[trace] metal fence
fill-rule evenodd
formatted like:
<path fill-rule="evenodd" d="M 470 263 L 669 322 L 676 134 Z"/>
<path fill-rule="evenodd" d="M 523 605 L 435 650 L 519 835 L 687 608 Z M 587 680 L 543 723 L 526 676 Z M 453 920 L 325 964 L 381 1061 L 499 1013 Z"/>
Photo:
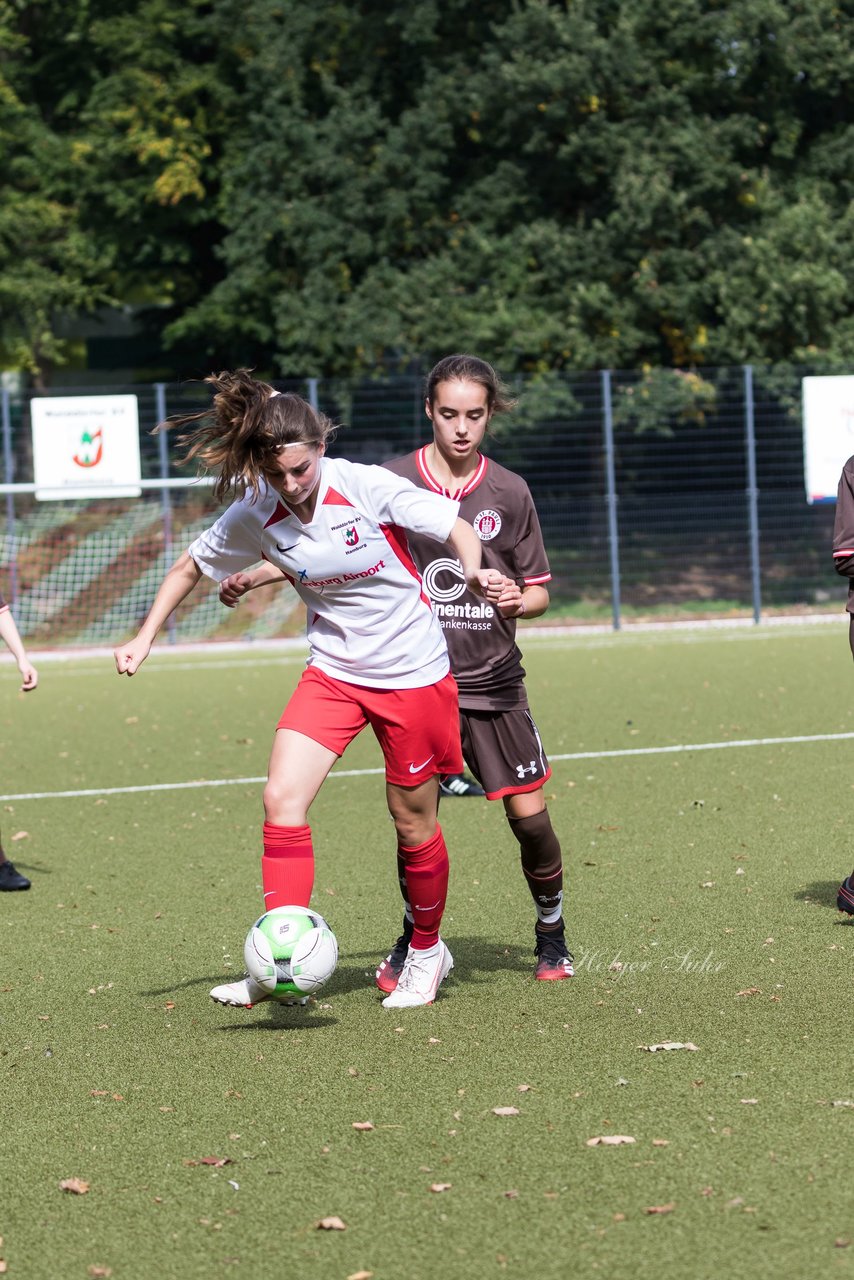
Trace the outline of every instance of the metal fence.
<path fill-rule="evenodd" d="M 691 613 L 760 618 L 767 612 L 844 608 L 845 587 L 833 573 L 830 553 L 834 505 L 806 502 L 800 379 L 817 368 L 744 367 L 696 371 L 650 370 L 574 374 L 516 383 L 517 410 L 495 421 L 485 451 L 526 478 L 534 497 L 552 564 L 554 611 L 579 623 L 608 620 L 617 628 L 641 617 Z M 29 393 L 1 392 L 5 521 L 0 540 L 0 586 L 30 642 L 71 645 L 113 643 L 137 628 L 170 561 L 218 514 L 209 491 L 179 468 L 175 444 L 167 434 L 150 434 L 158 420 L 208 403 L 204 383 L 52 388 L 50 395 L 133 393 L 138 397 L 144 494 L 139 499 L 38 502 L 34 495 Z M 361 462 L 380 463 L 430 439 L 420 377 L 402 376 L 355 382 L 309 379 L 276 384 L 299 391 L 341 425 L 332 452 Z M 292 593 L 275 589 L 257 593 L 251 610 L 223 611 L 211 591 L 183 606 L 169 628 L 172 640 L 285 635 L 299 628 Z"/>

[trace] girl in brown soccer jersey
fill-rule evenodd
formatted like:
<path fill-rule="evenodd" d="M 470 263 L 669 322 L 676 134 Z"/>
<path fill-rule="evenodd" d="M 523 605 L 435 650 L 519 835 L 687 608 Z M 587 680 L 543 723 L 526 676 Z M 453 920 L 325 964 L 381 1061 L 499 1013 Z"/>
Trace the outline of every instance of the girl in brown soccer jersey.
<path fill-rule="evenodd" d="M 546 808 L 543 787 L 552 773 L 528 705 L 520 651 L 515 640 L 517 618 L 537 618 L 548 609 L 551 574 L 536 512 L 526 482 L 479 451 L 492 416 L 513 408 L 492 365 L 473 356 L 459 354 L 443 358 L 427 376 L 425 409 L 433 429 L 432 442 L 386 466 L 424 489 L 459 500 L 461 517 L 471 523 L 482 542 L 484 566 L 501 572 L 505 587 L 495 607 L 469 592 L 452 549 L 415 534 L 409 537 L 410 549 L 441 621 L 459 691 L 463 756 L 490 800 L 501 800 L 512 832 L 520 847 L 521 867 L 535 906 L 536 978 L 544 981 L 572 977 L 572 958 L 567 948 L 562 912 L 563 874 L 561 849 Z M 383 991 L 393 990 L 405 956 L 413 923 L 407 904 L 402 935 L 376 973 L 377 984 Z"/>
<path fill-rule="evenodd" d="M 34 690 L 38 683 L 38 674 L 27 655 L 12 614 L 4 599 L 0 595 L 0 637 L 9 649 L 16 661 L 22 680 L 21 688 L 25 693 Z M 0 843 L 0 891 L 26 890 L 30 888 L 30 880 L 21 874 L 7 858 Z"/>

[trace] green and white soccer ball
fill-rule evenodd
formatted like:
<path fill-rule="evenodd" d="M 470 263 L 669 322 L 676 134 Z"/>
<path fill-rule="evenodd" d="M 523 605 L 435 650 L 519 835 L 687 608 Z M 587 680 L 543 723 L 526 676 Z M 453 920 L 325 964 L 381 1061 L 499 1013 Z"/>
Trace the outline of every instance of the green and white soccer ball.
<path fill-rule="evenodd" d="M 275 999 L 291 999 L 318 991 L 332 976 L 338 962 L 338 945 L 334 934 L 322 916 L 310 909 L 299 906 L 282 906 L 265 913 L 251 926 L 244 945 L 244 957 L 247 970 L 251 977 Z"/>

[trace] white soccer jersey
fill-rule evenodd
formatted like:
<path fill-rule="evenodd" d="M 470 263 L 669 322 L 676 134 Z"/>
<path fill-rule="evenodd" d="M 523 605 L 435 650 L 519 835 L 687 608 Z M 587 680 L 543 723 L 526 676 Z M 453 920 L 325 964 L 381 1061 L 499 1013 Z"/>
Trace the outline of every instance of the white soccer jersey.
<path fill-rule="evenodd" d="M 383 468 L 323 457 L 313 519 L 305 525 L 270 487 L 253 503 L 248 495 L 232 504 L 213 526 L 190 545 L 189 554 L 204 573 L 218 582 L 265 559 L 283 571 L 307 607 L 307 634 L 310 646 L 310 664 L 345 682 L 374 687 L 407 688 L 430 686 L 444 677 L 449 668 L 445 640 L 411 556 L 405 534 L 406 529 L 445 542 L 458 516 L 459 504 L 443 496 L 427 493 Z"/>

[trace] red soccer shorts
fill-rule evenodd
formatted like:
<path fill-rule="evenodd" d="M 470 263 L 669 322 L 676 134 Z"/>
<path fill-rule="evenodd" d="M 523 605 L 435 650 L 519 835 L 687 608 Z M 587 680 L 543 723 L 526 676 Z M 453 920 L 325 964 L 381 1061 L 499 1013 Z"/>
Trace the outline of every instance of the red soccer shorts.
<path fill-rule="evenodd" d="M 461 748 L 457 686 L 450 673 L 435 685 L 401 690 L 360 686 L 337 680 L 315 667 L 309 667 L 304 672 L 277 726 L 301 733 L 341 756 L 351 742 L 369 723 L 383 751 L 387 782 L 406 787 L 417 786 L 436 774 L 460 773 L 463 767 Z"/>

